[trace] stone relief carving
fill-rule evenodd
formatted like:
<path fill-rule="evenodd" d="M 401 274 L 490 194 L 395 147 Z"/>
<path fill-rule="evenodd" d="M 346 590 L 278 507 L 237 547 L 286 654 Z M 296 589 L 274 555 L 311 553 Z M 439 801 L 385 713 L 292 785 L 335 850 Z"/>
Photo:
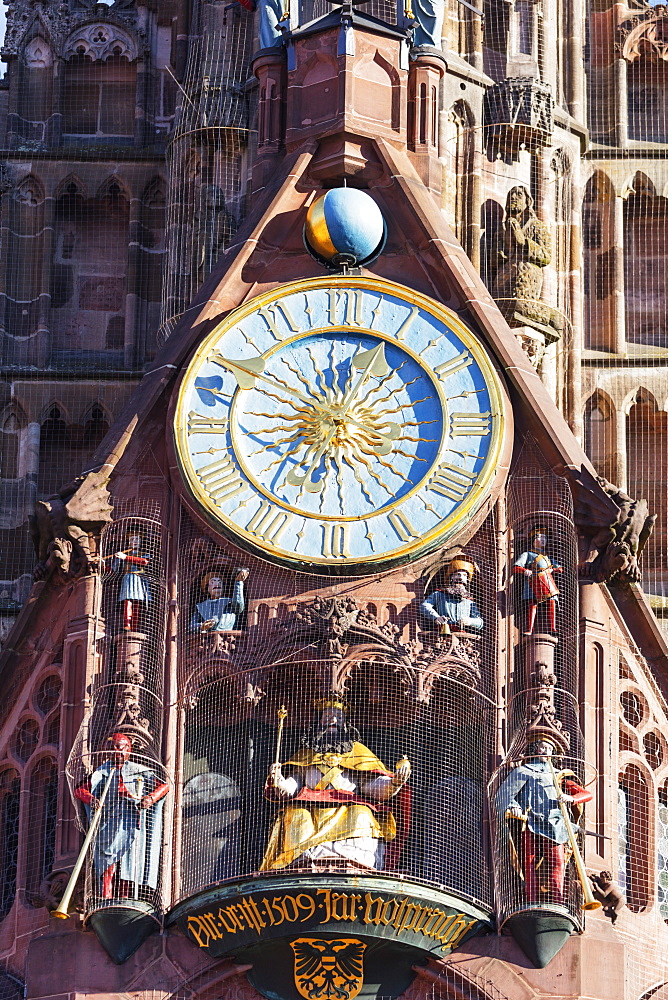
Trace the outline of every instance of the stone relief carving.
<path fill-rule="evenodd" d="M 44 38 L 57 50 L 70 33 L 83 22 L 88 21 L 95 12 L 96 0 L 59 0 L 10 0 L 7 4 L 7 25 L 3 48 L 4 56 L 15 56 L 19 54 L 24 37 L 33 24 Z M 122 26 L 133 27 L 140 40 L 145 41 L 145 35 L 138 26 L 135 0 L 116 0 L 105 15 L 103 27 L 125 39 L 131 38 Z M 131 42 L 131 47 L 136 48 L 135 42 Z"/>
<path fill-rule="evenodd" d="M 643 57 L 651 61 L 668 60 L 668 7 L 664 5 L 657 5 L 649 10 L 625 21 L 619 26 L 617 35 L 616 48 L 617 53 L 628 62 L 633 62 Z"/>
<path fill-rule="evenodd" d="M 479 639 L 476 635 L 460 634 L 440 635 L 430 630 L 422 632 L 419 639 L 401 642 L 399 627 L 389 621 L 380 625 L 374 612 L 362 607 L 350 596 L 318 597 L 307 604 L 303 604 L 286 619 L 274 621 L 271 631 L 256 637 L 253 632 L 229 637 L 223 647 L 209 642 L 209 637 L 192 644 L 186 655 L 191 673 L 186 686 L 186 700 L 195 699 L 198 686 L 215 678 L 239 676 L 238 698 L 256 704 L 263 697 L 267 671 L 272 663 L 307 662 L 318 676 L 323 693 L 343 694 L 352 672 L 363 662 L 371 669 L 389 670 L 397 676 L 399 687 L 413 703 L 429 702 L 434 686 L 440 678 L 448 677 L 476 690 L 481 677 Z"/>
<path fill-rule="evenodd" d="M 67 59 L 75 55 L 84 55 L 94 61 L 104 61 L 113 56 L 125 57 L 130 62 L 135 60 L 138 54 L 137 46 L 129 34 L 115 25 L 109 24 L 96 23 L 82 26 L 69 37 L 63 51 L 63 57 Z"/>
<path fill-rule="evenodd" d="M 50 48 L 47 42 L 38 35 L 28 43 L 23 54 L 25 62 L 28 68 L 33 69 L 41 69 L 50 68 L 53 64 L 53 56 Z"/>

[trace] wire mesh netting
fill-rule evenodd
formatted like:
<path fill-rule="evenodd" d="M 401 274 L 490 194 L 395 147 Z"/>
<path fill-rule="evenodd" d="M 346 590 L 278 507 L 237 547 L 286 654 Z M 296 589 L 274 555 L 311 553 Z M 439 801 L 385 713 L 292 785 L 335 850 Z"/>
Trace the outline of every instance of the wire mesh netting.
<path fill-rule="evenodd" d="M 493 518 L 467 549 L 467 560 L 487 554 L 486 567 L 470 584 L 476 598 L 464 597 L 473 626 L 431 626 L 430 609 L 452 569 L 426 582 L 428 609 L 403 585 L 384 580 L 335 582 L 301 574 L 282 575 L 291 592 L 276 596 L 277 579 L 233 565 L 184 515 L 181 531 L 180 693 L 183 724 L 183 782 L 179 828 L 181 893 L 186 895 L 220 880 L 283 869 L 399 872 L 457 890 L 485 904 L 491 903 L 483 821 L 484 776 L 495 747 L 497 720 L 493 663 L 495 570 Z M 459 833 L 446 839 L 443 832 L 456 824 Z"/>
<path fill-rule="evenodd" d="M 100 633 L 95 640 L 98 666 L 92 684 L 90 710 L 82 725 L 69 757 L 67 773 L 81 828 L 94 831 L 88 855 L 84 903 L 85 913 L 126 900 L 161 910 L 161 866 L 164 829 L 163 816 L 169 783 L 160 759 L 162 748 L 165 612 L 165 565 L 162 552 L 163 527 L 160 506 L 153 501 L 131 502 L 132 514 L 127 513 L 128 504 L 119 499 L 115 505 L 115 518 L 102 535 L 99 587 Z"/>

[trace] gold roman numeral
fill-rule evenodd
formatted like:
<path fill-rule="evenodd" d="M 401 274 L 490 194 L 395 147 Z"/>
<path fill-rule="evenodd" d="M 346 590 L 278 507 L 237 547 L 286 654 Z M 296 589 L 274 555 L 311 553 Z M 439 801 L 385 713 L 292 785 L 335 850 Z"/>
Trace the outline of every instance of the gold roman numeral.
<path fill-rule="evenodd" d="M 249 533 L 271 544 L 276 545 L 290 518 L 289 513 L 278 508 L 263 500 L 259 508 L 248 523 L 246 529 Z"/>
<path fill-rule="evenodd" d="M 452 437 L 469 436 L 485 436 L 490 434 L 490 422 L 491 410 L 479 413 L 472 413 L 456 412 L 451 414 L 450 427 L 450 433 Z"/>
<path fill-rule="evenodd" d="M 428 485 L 428 489 L 455 501 L 461 501 L 469 491 L 477 477 L 476 474 L 444 462 L 435 472 Z"/>
<path fill-rule="evenodd" d="M 228 426 L 228 420 L 224 417 L 208 417 L 192 411 L 188 414 L 188 434 L 211 433 L 226 433 Z"/>
<path fill-rule="evenodd" d="M 406 335 L 419 313 L 419 307 L 414 306 L 410 312 L 396 332 L 396 340 L 404 340 Z"/>
<path fill-rule="evenodd" d="M 268 305 L 257 310 L 257 314 L 263 319 L 269 331 L 277 341 L 283 341 L 288 335 L 299 333 L 298 329 L 284 302 L 277 302 Z M 287 330 L 280 329 L 278 322 L 280 316 Z"/>
<path fill-rule="evenodd" d="M 363 313 L 364 298 L 362 292 L 357 289 L 347 289 L 346 294 L 345 325 L 349 326 L 364 327 L 362 312 Z"/>
<path fill-rule="evenodd" d="M 418 534 L 412 526 L 406 515 L 401 511 L 393 511 L 388 514 L 388 519 L 399 537 L 402 541 L 407 542 L 414 538 L 418 537 Z"/>
<path fill-rule="evenodd" d="M 212 499 L 217 503 L 230 498 L 246 489 L 247 485 L 241 478 L 235 466 L 228 456 L 225 456 L 197 470 L 196 474 L 201 484 Z"/>
<path fill-rule="evenodd" d="M 348 525 L 327 522 L 323 524 L 323 540 L 322 553 L 325 558 L 341 559 L 350 557 L 350 552 L 348 548 Z"/>
<path fill-rule="evenodd" d="M 466 350 L 438 366 L 434 369 L 435 373 L 444 378 L 448 377 L 469 366 L 473 363 L 473 356 Z"/>

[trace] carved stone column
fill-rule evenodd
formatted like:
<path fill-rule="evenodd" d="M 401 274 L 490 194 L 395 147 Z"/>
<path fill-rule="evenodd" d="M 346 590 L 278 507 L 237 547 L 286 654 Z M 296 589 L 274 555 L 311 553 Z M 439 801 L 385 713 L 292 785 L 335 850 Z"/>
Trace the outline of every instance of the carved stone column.
<path fill-rule="evenodd" d="M 258 129 L 258 140 L 256 157 L 253 167 L 253 179 L 252 184 L 254 193 L 264 188 L 272 175 L 273 168 L 284 146 L 285 114 L 286 62 L 285 51 L 281 48 L 261 49 L 253 63 L 253 71 L 259 82 Z"/>
<path fill-rule="evenodd" d="M 446 64 L 442 53 L 430 46 L 424 46 L 414 50 L 415 56 L 410 65 L 408 88 L 408 137 L 409 155 L 423 182 L 434 194 L 440 194 L 441 184 L 441 171 L 438 155 L 438 127 L 441 81 L 445 72 Z"/>

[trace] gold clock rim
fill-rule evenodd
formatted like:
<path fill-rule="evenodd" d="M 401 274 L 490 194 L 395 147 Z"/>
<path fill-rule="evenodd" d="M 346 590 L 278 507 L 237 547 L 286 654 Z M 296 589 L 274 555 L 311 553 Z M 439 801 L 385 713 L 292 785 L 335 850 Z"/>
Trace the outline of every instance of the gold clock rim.
<path fill-rule="evenodd" d="M 236 460 L 249 480 L 258 491 L 273 503 L 285 510 L 318 522 L 324 521 L 341 523 L 365 520 L 393 510 L 407 500 L 424 485 L 424 481 L 430 476 L 436 463 L 442 460 L 447 433 L 447 422 L 449 411 L 442 387 L 434 374 L 418 355 L 402 343 L 387 335 L 368 329 L 355 327 L 355 333 L 366 334 L 389 343 L 396 344 L 410 356 L 424 371 L 437 392 L 444 417 L 442 431 L 436 457 L 429 467 L 428 471 L 413 488 L 396 500 L 369 514 L 349 515 L 329 515 L 322 513 L 310 513 L 284 502 L 258 483 L 255 477 L 250 475 L 240 449 L 235 442 L 235 431 L 242 433 L 234 425 L 234 412 L 240 389 L 235 391 L 230 408 L 230 435 L 232 439 Z M 264 358 L 279 350 L 288 344 L 321 333 L 334 332 L 338 327 L 322 327 L 297 334 L 273 346 L 260 356 Z M 339 332 L 349 332 L 347 328 Z"/>
<path fill-rule="evenodd" d="M 450 308 L 413 289 L 387 279 L 368 276 L 325 275 L 320 277 L 301 279 L 278 286 L 246 300 L 227 314 L 202 340 L 187 365 L 180 387 L 174 415 L 174 441 L 179 471 L 192 496 L 214 525 L 231 534 L 235 539 L 274 561 L 286 563 L 308 572 L 308 565 L 351 572 L 383 564 L 394 565 L 425 554 L 441 541 L 445 544 L 455 531 L 478 512 L 496 476 L 498 463 L 502 455 L 507 425 L 504 403 L 505 394 L 500 377 L 478 338 Z M 333 286 L 342 290 L 358 288 L 393 296 L 421 308 L 450 328 L 472 354 L 485 379 L 492 406 L 492 440 L 482 471 L 465 502 L 460 504 L 428 533 L 387 553 L 348 557 L 340 560 L 330 557 L 306 556 L 274 545 L 252 534 L 223 515 L 203 490 L 184 456 L 188 457 L 186 424 L 184 418 L 186 388 L 195 369 L 221 332 L 260 309 L 296 292 L 323 288 L 328 289 Z M 357 329 L 343 324 L 336 324 L 325 329 L 337 330 Z M 352 521 L 369 520 L 380 514 L 351 517 Z M 404 342 L 394 337 L 392 341 L 405 348 Z M 306 337 L 309 333 L 302 331 L 294 337 Z M 275 346 L 280 347 L 289 339 L 285 338 Z M 331 519 L 343 523 L 344 517 Z"/>

